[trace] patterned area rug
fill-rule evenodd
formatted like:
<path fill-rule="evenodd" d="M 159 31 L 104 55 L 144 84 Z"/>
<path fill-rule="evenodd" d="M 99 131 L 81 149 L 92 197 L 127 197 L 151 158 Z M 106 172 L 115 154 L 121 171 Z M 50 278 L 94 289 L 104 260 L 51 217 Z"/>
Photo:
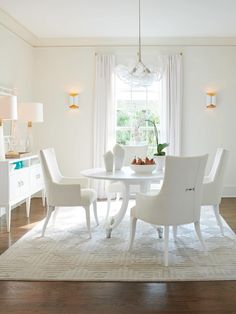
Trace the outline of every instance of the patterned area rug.
<path fill-rule="evenodd" d="M 55 224 L 53 224 L 53 218 L 46 231 L 45 237 L 41 239 L 42 221 L 4 253 L 0 256 L 0 280 L 31 280 L 94 281 L 156 281 L 217 280 L 231 280 L 236 279 L 236 239 L 235 235 L 228 225 L 224 222 L 225 237 L 221 236 L 219 228 L 216 223 L 213 212 L 208 208 L 202 210 L 201 224 L 202 232 L 209 252 L 205 256 L 191 224 L 178 228 L 178 239 L 176 243 L 170 235 L 169 267 L 163 267 L 163 240 L 158 238 L 156 230 L 151 226 L 143 222 L 139 221 L 137 225 L 137 231 L 132 253 L 127 251 L 129 235 L 129 218 L 128 214 L 118 228 L 114 230 L 110 239 L 105 238 L 104 221 L 106 203 L 100 202 L 98 206 L 101 223 L 97 228 L 92 219 L 92 239 L 88 239 L 86 230 L 83 210 L 76 208 L 60 208 Z"/>

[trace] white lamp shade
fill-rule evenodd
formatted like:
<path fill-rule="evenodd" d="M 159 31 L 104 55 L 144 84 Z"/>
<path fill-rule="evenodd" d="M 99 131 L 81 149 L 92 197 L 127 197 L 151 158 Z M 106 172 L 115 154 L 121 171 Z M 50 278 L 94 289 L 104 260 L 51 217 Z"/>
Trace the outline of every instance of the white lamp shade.
<path fill-rule="evenodd" d="M 17 97 L 14 95 L 0 95 L 0 120 L 17 120 Z"/>
<path fill-rule="evenodd" d="M 43 122 L 43 103 L 29 102 L 27 103 L 19 103 L 18 106 L 18 115 L 19 119 L 26 121 L 37 122 Z"/>

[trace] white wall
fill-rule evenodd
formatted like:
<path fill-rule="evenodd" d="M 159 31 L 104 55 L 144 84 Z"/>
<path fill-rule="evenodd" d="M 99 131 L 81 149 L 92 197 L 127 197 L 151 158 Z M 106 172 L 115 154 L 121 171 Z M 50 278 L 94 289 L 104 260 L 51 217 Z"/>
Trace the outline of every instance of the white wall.
<path fill-rule="evenodd" d="M 0 86 L 17 89 L 18 99 L 20 101 L 26 101 L 32 99 L 32 92 L 33 70 L 33 49 L 30 45 L 26 43 L 21 39 L 0 25 Z"/>
<path fill-rule="evenodd" d="M 5 28 L 0 25 L 0 86 L 8 88 L 16 88 L 17 97 L 19 102 L 28 101 L 32 101 L 33 93 L 33 81 L 34 59 L 34 52 L 32 47 L 24 41 Z M 21 130 L 19 131 L 24 135 L 26 131 L 26 124 L 18 124 L 17 130 Z M 5 120 L 4 127 L 5 135 L 9 135 L 9 122 Z"/>
<path fill-rule="evenodd" d="M 93 101 L 94 79 L 94 54 L 92 49 L 80 48 L 44 48 L 35 50 L 35 76 L 34 85 L 35 97 L 44 104 L 44 123 L 33 126 L 36 141 L 38 148 L 51 147 L 55 148 L 62 171 L 68 176 L 79 175 L 81 170 L 92 166 L 93 132 Z M 80 100 L 80 109 L 72 111 L 68 110 L 68 94 L 73 88 L 81 93 Z"/>

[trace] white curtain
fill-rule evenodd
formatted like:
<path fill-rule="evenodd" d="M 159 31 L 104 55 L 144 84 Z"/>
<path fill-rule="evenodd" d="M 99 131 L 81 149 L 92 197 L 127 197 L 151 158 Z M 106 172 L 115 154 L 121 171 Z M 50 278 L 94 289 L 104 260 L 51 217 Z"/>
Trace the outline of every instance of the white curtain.
<path fill-rule="evenodd" d="M 160 126 L 160 135 L 161 141 L 169 143 L 169 146 L 166 152 L 170 155 L 181 155 L 181 130 L 182 102 L 183 90 L 182 78 L 183 74 L 182 65 L 182 55 L 172 55 L 170 56 L 163 56 L 163 61 L 165 69 L 163 77 L 161 81 L 161 103 Z"/>
<path fill-rule="evenodd" d="M 112 148 L 114 143 L 115 123 L 114 89 L 114 78 L 115 60 L 115 56 L 111 55 L 103 55 L 97 54 L 95 58 L 96 63 L 95 80 L 95 93 L 94 116 L 94 140 L 93 163 L 94 168 L 104 167 L 103 156 L 106 151 Z M 99 199 L 106 197 L 105 188 L 105 182 L 101 181 L 94 181 L 94 187 L 97 191 Z"/>

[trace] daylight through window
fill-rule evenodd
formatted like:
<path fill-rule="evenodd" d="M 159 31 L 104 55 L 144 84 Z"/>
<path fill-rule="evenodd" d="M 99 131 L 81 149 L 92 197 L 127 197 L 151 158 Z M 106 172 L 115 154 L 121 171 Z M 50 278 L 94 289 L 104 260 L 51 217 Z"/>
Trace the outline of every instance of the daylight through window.
<path fill-rule="evenodd" d="M 155 122 L 159 128 L 160 104 L 160 82 L 154 82 L 149 88 L 139 87 L 134 87 L 132 88 L 128 85 L 124 83 L 118 78 L 116 80 L 116 142 L 125 145 L 132 145 L 147 144 L 149 148 L 147 153 L 151 157 L 156 151 L 156 143 L 153 125 L 146 120 L 156 121 Z"/>

